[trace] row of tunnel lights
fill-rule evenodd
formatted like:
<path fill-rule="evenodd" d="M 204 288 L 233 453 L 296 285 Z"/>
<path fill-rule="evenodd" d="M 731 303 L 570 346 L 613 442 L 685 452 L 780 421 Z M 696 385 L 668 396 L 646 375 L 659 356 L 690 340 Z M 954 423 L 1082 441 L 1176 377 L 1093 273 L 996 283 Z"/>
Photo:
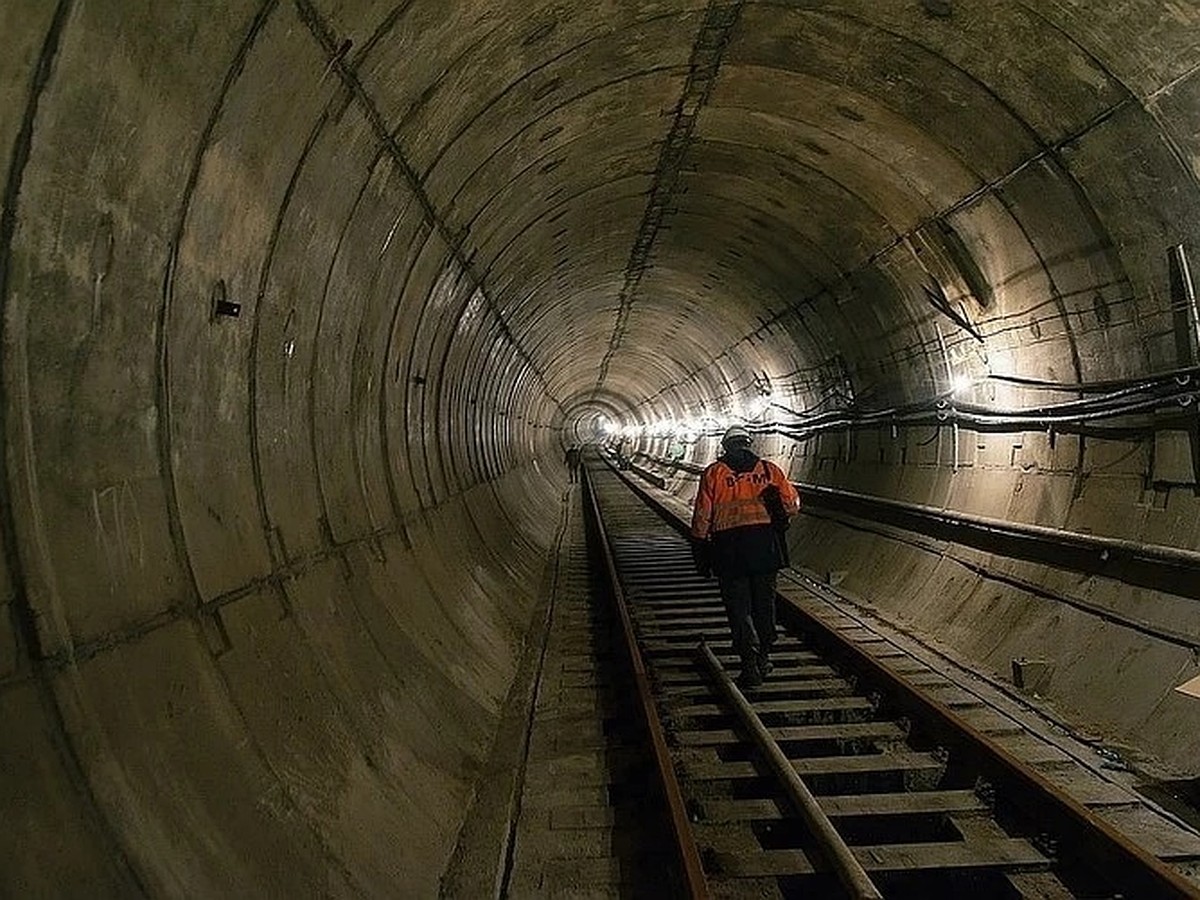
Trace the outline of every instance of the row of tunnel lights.
<path fill-rule="evenodd" d="M 662 418 L 651 421 L 634 423 L 622 423 L 604 415 L 600 416 L 597 424 L 602 435 L 609 440 L 649 438 L 672 438 L 685 442 L 692 442 L 706 436 L 717 436 L 730 426 L 737 425 L 764 427 L 768 428 L 775 423 L 774 410 L 780 407 L 772 400 L 770 394 L 753 398 L 743 407 L 735 406 L 723 415 L 706 414 L 686 419 Z M 976 380 L 968 375 L 957 375 L 951 380 L 950 393 L 959 397 L 975 386 Z"/>
<path fill-rule="evenodd" d="M 732 425 L 768 427 L 774 423 L 774 404 L 769 396 L 757 396 L 743 406 L 736 405 L 722 415 L 707 414 L 686 419 L 662 418 L 640 423 L 620 423 L 606 416 L 601 416 L 598 424 L 601 432 L 607 439 L 672 438 L 685 442 L 693 442 L 705 436 L 716 436 Z"/>

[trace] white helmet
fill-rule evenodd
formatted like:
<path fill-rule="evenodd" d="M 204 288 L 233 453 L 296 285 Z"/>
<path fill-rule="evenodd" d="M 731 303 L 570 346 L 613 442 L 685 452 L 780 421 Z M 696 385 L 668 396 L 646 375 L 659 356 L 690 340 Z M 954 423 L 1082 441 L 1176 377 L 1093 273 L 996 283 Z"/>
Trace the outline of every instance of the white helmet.
<path fill-rule="evenodd" d="M 752 437 L 749 431 L 745 427 L 738 425 L 733 425 L 727 429 L 722 437 L 721 442 L 722 446 L 727 450 L 735 446 L 743 446 L 748 447 L 752 442 Z"/>

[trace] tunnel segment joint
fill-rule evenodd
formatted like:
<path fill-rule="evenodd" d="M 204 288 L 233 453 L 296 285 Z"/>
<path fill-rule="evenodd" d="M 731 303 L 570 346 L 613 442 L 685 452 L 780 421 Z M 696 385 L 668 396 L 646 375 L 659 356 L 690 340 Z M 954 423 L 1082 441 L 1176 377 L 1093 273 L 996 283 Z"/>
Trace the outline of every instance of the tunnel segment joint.
<path fill-rule="evenodd" d="M 696 121 L 702 108 L 707 104 L 733 30 L 739 19 L 744 0 L 731 3 L 709 2 L 705 17 L 693 43 L 688 73 L 682 93 L 675 107 L 672 123 L 661 145 L 659 158 L 650 185 L 646 207 L 625 268 L 622 288 L 619 293 L 617 317 L 591 396 L 593 401 L 607 379 L 611 362 L 622 345 L 628 328 L 628 320 L 643 276 L 650 266 L 653 247 L 666 219 L 676 211 L 671 207 L 685 159 L 692 144 Z"/>
<path fill-rule="evenodd" d="M 562 401 L 551 392 L 549 383 L 543 371 L 514 333 L 486 286 L 484 279 L 474 268 L 474 253 L 466 254 L 465 247 L 469 226 L 455 230 L 435 205 L 424 185 L 424 180 L 409 160 L 393 131 L 389 129 L 381 113 L 359 78 L 355 68 L 348 59 L 348 48 L 344 41 L 339 44 L 332 30 L 310 0 L 294 0 L 297 14 L 329 59 L 328 67 L 335 72 L 353 99 L 357 102 L 386 155 L 398 169 L 421 209 L 424 219 L 445 243 L 453 260 L 474 286 L 485 306 L 497 320 L 500 332 L 520 359 L 528 366 L 545 395 L 562 411 Z"/>

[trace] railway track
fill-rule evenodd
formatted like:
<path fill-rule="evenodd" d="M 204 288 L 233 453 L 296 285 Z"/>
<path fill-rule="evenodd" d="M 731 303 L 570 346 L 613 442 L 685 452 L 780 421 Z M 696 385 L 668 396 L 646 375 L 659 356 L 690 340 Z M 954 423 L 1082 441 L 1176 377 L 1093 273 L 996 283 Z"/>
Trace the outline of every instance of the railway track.
<path fill-rule="evenodd" d="M 1200 888 L 1178 870 L 1200 861 L 1200 838 L 1177 822 L 1162 823 L 1181 832 L 1165 842 L 1167 863 L 1126 838 L 1101 813 L 1132 801 L 1102 794 L 1086 805 L 1054 784 L 1051 775 L 1005 749 L 1023 736 L 1015 725 L 984 730 L 974 726 L 952 695 L 931 696 L 933 680 L 890 650 L 849 639 L 842 628 L 796 606 L 781 603 L 781 634 L 771 658 L 776 668 L 762 687 L 743 695 L 728 677 L 737 664 L 716 582 L 696 577 L 678 516 L 602 466 L 590 467 L 584 500 L 625 632 L 639 700 L 664 786 L 684 892 L 694 897 L 1124 897 L 1200 897 Z"/>

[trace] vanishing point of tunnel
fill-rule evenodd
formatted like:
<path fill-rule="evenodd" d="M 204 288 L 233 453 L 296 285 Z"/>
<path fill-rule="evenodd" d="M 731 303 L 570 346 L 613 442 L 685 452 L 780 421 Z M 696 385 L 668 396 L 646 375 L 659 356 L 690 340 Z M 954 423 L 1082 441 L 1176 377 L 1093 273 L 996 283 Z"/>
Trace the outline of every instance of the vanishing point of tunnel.
<path fill-rule="evenodd" d="M 1048 676 L 1037 702 L 1155 779 L 1200 777 L 1200 700 L 1176 689 L 1200 673 L 1200 593 L 1189 573 L 1200 559 L 1200 321 L 1190 268 L 1200 260 L 1200 2 L 1192 0 L 392 0 L 3 0 L 0 4 L 0 269 L 3 468 L 0 646 L 0 896 L 436 896 L 485 784 L 500 777 L 492 754 L 506 709 L 529 693 L 520 675 L 547 600 L 567 488 L 564 446 L 617 441 L 649 461 L 706 464 L 728 422 L 745 423 L 794 481 L 893 506 L 1019 526 L 1030 534 L 1086 536 L 1186 563 L 1156 576 L 1056 566 L 1056 561 L 811 504 L 791 532 L 793 562 L 867 599 L 876 611 L 999 683 L 1013 677 L 1014 660 L 1037 660 Z M 697 483 L 681 466 L 667 486 L 688 501 Z"/>

